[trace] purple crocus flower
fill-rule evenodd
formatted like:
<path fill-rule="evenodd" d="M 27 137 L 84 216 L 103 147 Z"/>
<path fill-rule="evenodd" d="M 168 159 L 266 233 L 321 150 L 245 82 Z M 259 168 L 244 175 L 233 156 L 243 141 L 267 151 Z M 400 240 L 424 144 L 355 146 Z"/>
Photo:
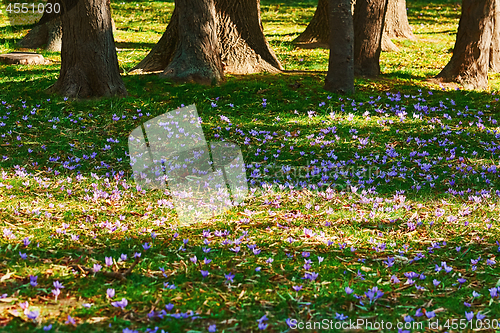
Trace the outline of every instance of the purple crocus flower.
<path fill-rule="evenodd" d="M 377 286 L 376 286 L 371 289 L 369 289 L 366 293 L 365 291 L 365 295 L 369 298 L 370 302 L 371 303 L 384 295 L 384 293 L 383 292 L 379 290 Z"/>
<path fill-rule="evenodd" d="M 113 264 L 113 260 L 112 257 L 105 257 L 105 262 L 106 266 L 111 266 Z"/>
<path fill-rule="evenodd" d="M 229 274 L 225 274 L 225 277 L 228 281 L 233 282 L 234 282 L 233 279 L 235 276 L 234 274 L 230 273 Z"/>
<path fill-rule="evenodd" d="M 347 319 L 348 317 L 347 315 L 341 314 L 340 314 L 336 312 L 335 314 L 335 318 L 336 320 L 340 320 L 342 321 Z"/>
<path fill-rule="evenodd" d="M 109 298 L 113 298 L 115 295 L 115 290 L 111 288 L 107 289 L 107 297 Z"/>
<path fill-rule="evenodd" d="M 37 284 L 37 276 L 30 275 L 29 278 L 30 276 L 30 285 L 33 287 L 37 286 L 38 282 Z"/>
<path fill-rule="evenodd" d="M 473 311 L 469 312 L 466 311 L 465 314 L 465 318 L 466 316 L 467 321 L 471 321 L 474 317 L 474 313 Z"/>
<path fill-rule="evenodd" d="M 29 311 L 25 312 L 25 313 L 28 319 L 34 320 L 38 317 L 39 313 L 39 311 Z"/>
<path fill-rule="evenodd" d="M 426 312 L 425 314 L 428 319 L 430 319 L 434 317 L 435 317 L 435 313 L 432 311 L 426 311 Z"/>
<path fill-rule="evenodd" d="M 74 319 L 69 315 L 67 317 L 67 321 L 64 323 L 67 324 L 76 325 L 76 323 Z"/>
<path fill-rule="evenodd" d="M 111 302 L 112 306 L 116 307 L 120 307 L 123 310 L 128 304 L 128 303 L 127 299 L 123 298 L 122 299 L 121 301 Z"/>
<path fill-rule="evenodd" d="M 54 281 L 53 284 L 56 289 L 61 289 L 65 287 L 57 280 L 58 281 Z"/>
<path fill-rule="evenodd" d="M 57 299 L 60 294 L 60 289 L 53 289 L 51 292 L 55 295 L 55 299 L 57 300 Z"/>

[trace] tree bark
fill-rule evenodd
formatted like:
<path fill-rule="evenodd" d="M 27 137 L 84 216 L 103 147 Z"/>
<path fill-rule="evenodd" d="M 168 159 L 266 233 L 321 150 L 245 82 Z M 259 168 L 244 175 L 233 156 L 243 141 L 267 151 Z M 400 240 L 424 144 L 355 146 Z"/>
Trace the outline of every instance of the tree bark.
<path fill-rule="evenodd" d="M 414 39 L 408 20 L 406 12 L 406 0 L 389 0 L 387 12 L 384 25 L 384 32 L 382 36 L 382 51 L 390 52 L 399 50 L 397 46 L 392 42 L 390 38 L 400 37 Z M 308 48 L 314 48 L 318 47 L 329 48 L 329 40 L 328 17 L 327 10 L 328 0 L 319 0 L 317 8 L 313 17 L 303 33 L 296 38 L 293 42 L 301 47 Z M 355 0 L 351 0 L 351 5 L 355 6 Z"/>
<path fill-rule="evenodd" d="M 329 64 L 327 76 L 325 80 L 325 90 L 336 93 L 346 94 L 354 92 L 354 31 L 351 4 L 349 0 L 329 0 L 328 12 L 329 16 L 330 38 L 329 43 L 336 46 L 330 48 Z"/>
<path fill-rule="evenodd" d="M 384 35 L 390 38 L 404 38 L 413 40 L 415 39 L 408 21 L 406 6 L 406 0 L 388 0 L 387 12 L 384 27 Z"/>
<path fill-rule="evenodd" d="M 282 70 L 281 65 L 273 51 L 264 37 L 260 16 L 260 0 L 214 0 L 215 10 L 215 22 L 216 40 L 213 45 L 217 45 L 220 60 L 226 73 L 243 74 L 263 72 L 278 72 Z M 137 72 L 164 71 L 174 59 L 174 56 L 182 46 L 183 40 L 179 35 L 183 25 L 179 20 L 180 10 L 177 4 L 164 34 L 160 40 L 151 51 L 132 71 Z M 192 6 L 184 10 L 189 11 L 193 10 Z M 193 41 L 194 45 L 202 41 Z"/>
<path fill-rule="evenodd" d="M 293 42 L 297 44 L 314 44 L 308 47 L 320 47 L 329 48 L 329 40 L 330 32 L 328 26 L 328 19 L 329 21 L 328 12 L 328 4 L 329 0 L 319 0 L 316 10 L 313 17 L 306 28 Z"/>
<path fill-rule="evenodd" d="M 45 45 L 46 50 L 50 51 L 59 52 L 61 51 L 62 37 L 62 25 L 61 16 L 53 11 L 49 13 L 45 10 L 39 21 L 18 44 L 18 46 L 26 48 L 32 48 L 34 49 L 39 48 Z M 49 0 L 47 3 L 53 6 L 57 3 L 63 8 L 61 1 L 57 0 Z"/>
<path fill-rule="evenodd" d="M 381 41 L 384 28 L 384 21 L 386 13 L 388 0 L 357 0 L 353 19 L 354 25 L 354 71 L 355 75 L 377 76 L 380 74 L 380 66 L 379 62 L 381 49 Z"/>
<path fill-rule="evenodd" d="M 63 38 L 61 56 L 61 66 L 59 78 L 49 91 L 69 97 L 83 98 L 109 96 L 126 96 L 127 92 L 119 72 L 119 68 L 113 36 L 110 12 L 110 3 L 106 0 L 80 0 L 77 5 L 62 16 Z"/>
<path fill-rule="evenodd" d="M 223 71 L 216 31 L 216 22 L 215 5 L 213 0 L 176 0 L 175 5 L 178 10 L 178 18 L 179 41 L 171 63 L 165 69 L 161 76 L 184 82 L 195 82 L 205 84 L 214 84 L 223 79 Z"/>
<path fill-rule="evenodd" d="M 178 30 L 179 22 L 178 9 L 175 7 L 168 25 L 164 33 L 158 43 L 154 46 L 146 57 L 137 65 L 131 70 L 136 73 L 145 72 L 163 71 L 172 60 L 178 44 L 179 42 L 179 28 Z"/>
<path fill-rule="evenodd" d="M 490 51 L 490 57 L 489 62 L 490 70 L 493 72 L 500 73 L 500 0 L 495 0 L 495 14 L 493 18 L 494 22 L 494 26 L 491 46 Z"/>
<path fill-rule="evenodd" d="M 490 64 L 490 51 L 492 40 L 495 9 L 495 0 L 463 0 L 462 7 L 462 12 L 459 24 L 456 41 L 452 57 L 449 62 L 437 77 L 442 79 L 447 82 L 457 82 L 463 85 L 467 89 L 486 89 L 488 85 L 488 80 L 487 75 Z"/>
<path fill-rule="evenodd" d="M 49 51 L 57 52 L 61 52 L 62 40 L 62 27 L 61 20 L 59 17 L 58 19 L 52 20 L 43 24 L 36 26 L 28 32 L 18 44 L 19 47 L 36 49 L 41 47 L 45 45 L 45 49 Z"/>
<path fill-rule="evenodd" d="M 46 50 L 54 52 L 60 52 L 62 45 L 62 22 L 61 17 L 70 10 L 77 4 L 78 0 L 50 0 L 46 2 L 53 5 L 58 4 L 60 5 L 60 12 L 51 11 L 49 14 L 46 10 L 36 24 L 25 36 L 18 44 L 19 47 L 36 49 L 45 45 Z M 115 31 L 115 26 L 112 18 L 112 23 L 113 31 Z"/>

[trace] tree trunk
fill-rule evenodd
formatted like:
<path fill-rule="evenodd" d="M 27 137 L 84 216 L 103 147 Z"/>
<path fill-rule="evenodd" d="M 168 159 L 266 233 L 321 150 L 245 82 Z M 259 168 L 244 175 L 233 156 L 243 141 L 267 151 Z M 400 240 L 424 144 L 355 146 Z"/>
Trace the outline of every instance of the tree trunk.
<path fill-rule="evenodd" d="M 45 49 L 49 51 L 57 52 L 61 52 L 62 38 L 62 28 L 61 19 L 59 18 L 36 26 L 30 30 L 25 36 L 18 44 L 19 47 L 36 49 L 41 47 L 45 45 Z"/>
<path fill-rule="evenodd" d="M 59 52 L 61 51 L 62 37 L 62 24 L 61 17 L 63 5 L 60 0 L 49 0 L 47 4 L 55 5 L 56 3 L 60 5 L 61 10 L 60 14 L 53 11 L 49 13 L 45 11 L 38 22 L 17 45 L 20 47 L 37 49 L 46 44 L 46 50 L 50 51 Z"/>
<path fill-rule="evenodd" d="M 70 10 L 77 4 L 77 1 L 69 0 L 50 0 L 46 3 L 54 5 L 59 4 L 60 12 L 51 11 L 49 14 L 46 10 L 36 24 L 25 36 L 18 44 L 19 47 L 36 49 L 45 45 L 46 50 L 54 52 L 60 52 L 62 45 L 62 22 L 61 17 Z M 113 31 L 115 30 L 114 21 L 112 20 Z"/>
<path fill-rule="evenodd" d="M 329 64 L 327 76 L 325 80 L 325 90 L 336 93 L 346 94 L 347 93 L 354 93 L 354 33 L 352 12 L 351 8 L 351 4 L 349 0 L 329 0 L 328 12 L 329 16 L 330 36 L 330 45 L 336 45 L 330 48 Z"/>
<path fill-rule="evenodd" d="M 263 72 L 279 72 L 282 68 L 280 63 L 264 37 L 260 16 L 260 0 L 214 0 L 215 9 L 216 41 L 214 45 L 218 47 L 219 57 L 223 64 L 224 72 L 236 74 L 243 74 Z M 177 4 L 170 21 L 163 36 L 151 51 L 133 70 L 139 72 L 162 71 L 169 67 L 178 49 L 183 48 L 180 33 L 183 23 L 178 18 L 180 14 Z M 186 9 L 192 12 L 192 6 Z"/>
<path fill-rule="evenodd" d="M 329 36 L 330 34 L 328 26 L 328 4 L 329 0 L 319 0 L 316 10 L 313 17 L 306 28 L 293 42 L 297 44 L 313 44 L 307 47 L 320 47 L 329 48 Z"/>
<path fill-rule="evenodd" d="M 62 17 L 63 37 L 60 75 L 56 83 L 50 88 L 51 92 L 58 93 L 67 97 L 85 98 L 107 96 L 126 96 L 127 92 L 119 72 L 119 68 L 112 31 L 109 0 L 80 0 L 74 8 L 66 13 Z"/>
<path fill-rule="evenodd" d="M 401 37 L 414 39 L 408 20 L 406 12 L 406 0 L 389 0 L 384 26 L 384 32 L 382 36 L 382 51 L 399 51 L 398 47 L 389 38 Z M 327 8 L 328 0 L 319 0 L 315 14 L 304 32 L 293 41 L 298 46 L 306 48 L 313 48 L 320 47 L 329 48 L 329 36 Z M 355 6 L 355 0 L 351 0 L 351 5 Z"/>
<path fill-rule="evenodd" d="M 46 50 L 56 52 L 60 52 L 62 47 L 62 22 L 60 17 L 45 24 L 48 26 L 48 38 L 46 46 Z"/>
<path fill-rule="evenodd" d="M 486 89 L 488 85 L 488 80 L 487 75 L 490 62 L 489 57 L 492 40 L 495 9 L 495 0 L 463 0 L 462 7 L 462 12 L 459 24 L 456 41 L 452 57 L 449 62 L 437 77 L 449 82 L 456 82 L 460 83 L 467 89 Z"/>
<path fill-rule="evenodd" d="M 381 49 L 381 40 L 384 27 L 383 24 L 386 13 L 388 0 L 357 0 L 353 19 L 354 25 L 354 75 L 378 76 L 380 72 L 380 66 L 379 62 Z"/>
<path fill-rule="evenodd" d="M 490 69 L 493 72 L 500 73 L 500 0 L 495 0 L 495 14 L 493 19 L 494 21 L 494 27 L 491 46 L 490 51 L 490 57 L 489 61 Z"/>
<path fill-rule="evenodd" d="M 179 28 L 178 30 L 179 22 L 178 9 L 175 7 L 168 25 L 162 37 L 149 53 L 139 64 L 134 67 L 132 71 L 137 73 L 146 72 L 163 71 L 172 60 L 179 41 Z"/>
<path fill-rule="evenodd" d="M 178 17 L 179 41 L 171 63 L 166 68 L 162 74 L 162 76 L 173 79 L 177 81 L 194 82 L 205 84 L 214 84 L 223 79 L 223 71 L 216 31 L 216 17 L 214 0 L 175 0 L 175 6 L 178 10 Z"/>
<path fill-rule="evenodd" d="M 260 0 L 216 0 L 216 5 L 218 16 L 218 34 L 221 45 L 221 59 L 224 64 L 226 72 L 234 74 L 244 74 L 264 72 L 277 73 L 283 69 L 273 50 L 271 48 L 264 35 L 260 14 Z"/>
<path fill-rule="evenodd" d="M 384 35 L 390 38 L 404 38 L 413 40 L 415 39 L 408 21 L 406 6 L 406 0 L 389 0 L 388 2 L 387 11 L 384 28 Z"/>
<path fill-rule="evenodd" d="M 18 47 L 36 49 L 41 47 L 47 44 L 48 40 L 48 28 L 47 24 L 41 24 L 43 25 L 38 25 L 32 28 L 18 43 Z"/>

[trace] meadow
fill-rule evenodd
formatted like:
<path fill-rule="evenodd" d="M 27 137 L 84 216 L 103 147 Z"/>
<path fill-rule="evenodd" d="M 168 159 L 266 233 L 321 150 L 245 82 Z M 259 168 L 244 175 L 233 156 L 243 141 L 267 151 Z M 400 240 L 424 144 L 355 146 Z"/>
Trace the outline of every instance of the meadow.
<path fill-rule="evenodd" d="M 58 77 L 60 54 L 37 50 L 53 63 L 45 66 L 0 66 L 0 332 L 235 332 L 340 331 L 350 328 L 356 331 L 433 332 L 500 331 L 500 270 L 497 256 L 500 251 L 500 128 L 498 124 L 499 74 L 491 74 L 489 91 L 467 91 L 454 84 L 440 84 L 432 79 L 450 60 L 460 13 L 460 5 L 452 1 L 407 1 L 409 20 L 417 40 L 393 40 L 401 51 L 381 54 L 382 75 L 377 79 L 356 78 L 356 94 L 345 97 L 322 90 L 328 63 L 328 49 L 296 49 L 291 41 L 303 31 L 314 13 L 316 1 L 285 1 L 280 4 L 262 0 L 262 19 L 267 38 L 286 69 L 315 72 L 227 76 L 225 83 L 211 87 L 160 80 L 156 74 L 136 75 L 128 73 L 160 38 L 173 9 L 173 1 L 128 1 L 111 3 L 117 29 L 115 36 L 120 64 L 129 96 L 123 99 L 71 100 L 44 92 Z M 227 140 L 238 144 L 243 152 L 250 189 L 246 201 L 223 214 L 187 227 L 179 226 L 169 190 L 144 190 L 132 180 L 127 144 L 130 131 L 150 119 L 190 103 L 196 105 L 207 141 Z M 0 16 L 0 54 L 16 50 L 16 43 L 31 27 L 9 25 L 8 19 Z"/>

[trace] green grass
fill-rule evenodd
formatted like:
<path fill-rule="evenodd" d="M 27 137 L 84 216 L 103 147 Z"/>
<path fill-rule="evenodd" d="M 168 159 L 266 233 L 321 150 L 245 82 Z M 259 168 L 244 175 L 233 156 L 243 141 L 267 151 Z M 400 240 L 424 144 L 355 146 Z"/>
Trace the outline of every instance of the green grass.
<path fill-rule="evenodd" d="M 153 75 L 122 75 L 129 94 L 128 98 L 76 101 L 46 94 L 44 90 L 57 80 L 60 54 L 37 50 L 55 63 L 44 66 L 0 66 L 0 295 L 0 332 L 43 332 L 43 326 L 52 325 L 51 332 L 121 332 L 126 328 L 143 332 L 207 332 L 210 325 L 216 325 L 217 332 L 259 332 L 258 321 L 266 314 L 269 332 L 287 332 L 286 319 L 333 324 L 341 324 L 340 314 L 354 321 L 363 318 L 373 323 L 390 322 L 394 329 L 408 315 L 424 326 L 411 331 L 430 331 L 438 318 L 441 328 L 434 331 L 468 331 L 476 318 L 465 329 L 466 312 L 484 313 L 483 328 L 500 318 L 500 300 L 489 293 L 500 284 L 498 264 L 499 216 L 499 177 L 498 74 L 490 75 L 490 91 L 455 90 L 453 85 L 440 86 L 428 80 L 442 69 L 451 56 L 460 11 L 455 2 L 408 1 L 408 15 L 417 40 L 394 40 L 401 52 L 381 54 L 382 75 L 377 79 L 356 78 L 356 95 L 345 98 L 322 90 L 325 74 L 229 75 L 221 85 L 212 87 L 166 82 Z M 207 141 L 230 140 L 241 146 L 251 190 L 244 204 L 209 220 L 187 227 L 178 226 L 169 191 L 138 189 L 131 177 L 127 143 L 129 132 L 146 121 L 183 105 L 196 104 Z M 286 69 L 327 71 L 328 51 L 296 49 L 290 42 L 303 30 L 314 13 L 315 1 L 276 3 L 262 2 L 262 18 L 267 38 Z M 127 73 L 160 38 L 173 8 L 173 2 L 127 2 L 112 3 L 120 65 Z M 10 52 L 30 27 L 13 27 L 4 19 L 0 25 L 0 53 Z M 130 267 L 135 252 L 142 253 L 137 265 L 123 282 L 108 273 Z M 29 302 L 29 311 L 41 311 L 36 320 L 28 319 L 19 304 Z M 364 293 L 377 286 L 384 294 L 372 302 Z M 56 280 L 65 285 L 57 299 L 52 292 Z M 329 177 L 322 188 L 300 188 L 319 183 L 323 174 Z M 123 310 L 110 304 L 124 298 L 129 302 Z M 284 186 L 286 175 L 297 184 L 293 190 Z M 87 273 L 96 263 L 102 266 L 101 273 Z M 319 274 L 314 280 L 303 279 L 307 271 Z M 414 283 L 406 284 L 410 272 L 418 274 Z M 311 268 L 304 267 L 306 252 L 310 253 Z M 37 286 L 30 286 L 30 275 L 37 276 Z M 106 296 L 107 288 L 116 290 L 111 300 Z M 112 267 L 105 266 L 106 256 L 114 259 Z M 69 314 L 77 325 L 66 322 Z M 445 273 L 443 262 L 453 270 Z M 233 283 L 224 276 L 233 273 Z M 251 245 L 262 251 L 255 255 Z M 402 282 L 390 282 L 393 275 Z M 210 273 L 203 279 L 202 270 Z"/>

